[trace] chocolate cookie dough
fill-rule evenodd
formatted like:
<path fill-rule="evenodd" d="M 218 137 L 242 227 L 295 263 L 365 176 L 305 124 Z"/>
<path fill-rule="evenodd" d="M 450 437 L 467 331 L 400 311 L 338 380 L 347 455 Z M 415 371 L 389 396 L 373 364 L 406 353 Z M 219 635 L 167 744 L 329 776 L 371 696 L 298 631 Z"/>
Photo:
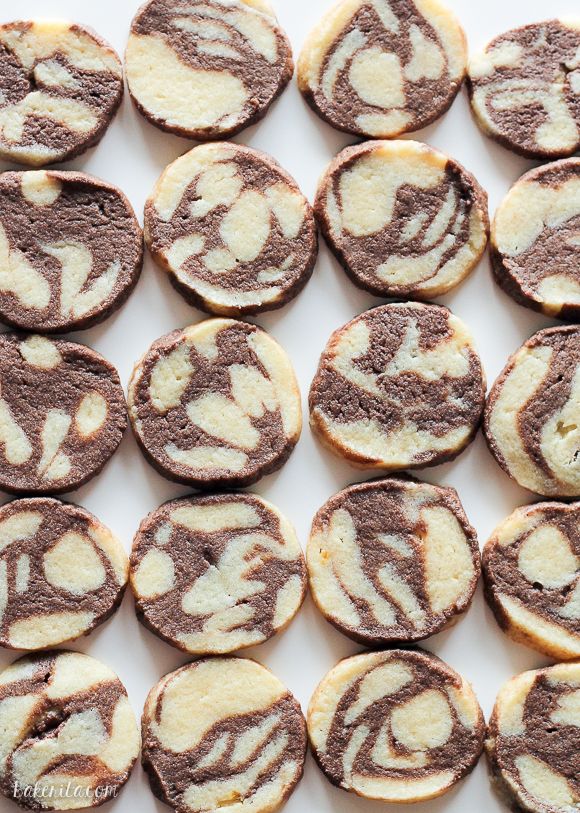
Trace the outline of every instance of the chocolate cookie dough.
<path fill-rule="evenodd" d="M 465 324 L 444 307 L 409 302 L 384 305 L 365 312 L 333 333 L 321 357 L 317 372 L 311 386 L 309 402 L 311 427 L 331 450 L 359 467 L 393 470 L 435 465 L 454 458 L 471 442 L 479 426 L 485 397 L 485 376 L 471 336 Z"/>
<path fill-rule="evenodd" d="M 254 325 L 227 319 L 211 319 L 169 334 L 156 341 L 136 366 L 129 385 L 129 413 L 136 438 L 149 462 L 166 478 L 201 488 L 245 486 L 278 469 L 284 464 L 297 442 L 302 426 L 300 395 L 292 366 L 285 352 L 267 333 Z"/>
<path fill-rule="evenodd" d="M 494 532 L 484 548 L 483 559 L 486 598 L 501 628 L 513 639 L 558 660 L 580 658 L 580 504 L 539 503 L 516 509 Z"/>
<path fill-rule="evenodd" d="M 169 272 L 169 279 L 189 303 L 211 313 L 229 316 L 257 313 L 281 307 L 298 294 L 312 274 L 318 249 L 317 230 L 311 208 L 294 181 L 272 157 L 251 148 L 231 143 L 219 144 L 214 143 L 197 147 L 170 164 L 162 174 L 145 207 L 145 233 L 148 246 L 156 263 Z"/>
<path fill-rule="evenodd" d="M 72 159 L 99 142 L 120 105 L 123 93 L 123 72 L 121 63 L 115 51 L 97 35 L 80 25 L 57 20 L 14 21 L 0 25 L 0 158 L 35 166 Z"/>
<path fill-rule="evenodd" d="M 252 813 L 268 813 L 275 810 L 288 799 L 302 776 L 306 749 L 306 725 L 298 702 L 271 672 L 252 660 L 233 658 L 212 658 L 195 661 L 165 676 L 150 692 L 145 705 L 142 723 L 143 741 L 142 764 L 149 777 L 153 793 L 162 801 L 181 813 L 204 813 L 217 810 L 232 811 L 251 809 Z"/>
<path fill-rule="evenodd" d="M 580 663 L 569 663 L 523 673 L 508 681 L 499 692 L 489 725 L 486 747 L 492 778 L 501 795 L 514 809 L 536 813 L 572 813 L 580 806 L 580 730 L 578 714 L 580 689 Z"/>
<path fill-rule="evenodd" d="M 116 796 L 129 777 L 140 748 L 139 730 L 124 687 L 114 672 L 98 660 L 80 653 L 55 650 L 26 656 L 16 661 L 0 674 L 0 725 L 3 735 L 0 745 L 0 792 L 25 809 L 76 809 L 96 807 Z"/>
<path fill-rule="evenodd" d="M 489 227 L 486 194 L 472 175 L 454 160 L 422 143 L 406 141 L 372 141 L 346 148 L 332 161 L 321 180 L 316 197 L 315 212 L 328 245 L 354 283 L 359 287 L 381 297 L 404 297 L 427 299 L 444 294 L 462 281 L 476 265 L 485 249 Z"/>
<path fill-rule="evenodd" d="M 24 172 L 6 172 L 0 175 L 0 320 L 20 329 L 41 332 L 65 332 L 87 328 L 105 319 L 125 302 L 140 276 L 143 255 L 141 230 L 129 202 L 120 190 L 110 184 L 82 173 L 40 170 Z"/>
<path fill-rule="evenodd" d="M 118 447 L 127 424 L 125 400 L 117 372 L 112 365 L 92 349 L 72 342 L 35 335 L 5 333 L 0 336 L 0 489 L 13 493 L 30 494 L 60 493 L 76 489 L 98 474 Z"/>
<path fill-rule="evenodd" d="M 338 129 L 361 136 L 390 137 L 422 128 L 441 116 L 451 105 L 463 81 L 466 69 L 467 52 L 465 35 L 454 15 L 437 0 L 342 0 L 325 15 L 307 39 L 298 63 L 298 84 L 308 103 L 325 120 Z"/>
<path fill-rule="evenodd" d="M 553 19 L 513 29 L 493 39 L 482 52 L 471 59 L 468 71 L 468 86 L 472 107 L 476 120 L 484 132 L 509 149 L 526 157 L 548 159 L 572 155 L 580 146 L 580 21 Z"/>
<path fill-rule="evenodd" d="M 580 422 L 578 418 L 578 405 L 580 397 L 580 326 L 563 326 L 542 330 L 532 336 L 510 359 L 489 393 L 484 415 L 484 433 L 490 450 L 501 468 L 521 486 L 544 496 L 555 497 L 580 497 Z"/>
<path fill-rule="evenodd" d="M 394 649 L 384 652 L 364 653 L 342 660 L 322 680 L 311 699 L 308 712 L 308 733 L 315 758 L 327 778 L 335 785 L 365 798 L 394 803 L 407 803 L 423 801 L 442 795 L 473 769 L 482 751 L 485 725 L 481 710 L 469 683 L 437 657 L 421 650 Z"/>
<path fill-rule="evenodd" d="M 522 176 L 511 189 L 497 211 L 492 229 L 491 254 L 496 281 L 519 304 L 544 313 L 548 316 L 577 321 L 580 317 L 580 158 L 570 158 L 534 169 Z"/>
<path fill-rule="evenodd" d="M 208 140 L 230 136 L 263 118 L 271 104 L 283 91 L 293 75 L 293 61 L 289 40 L 280 28 L 268 0 L 149 0 L 138 11 L 132 22 L 125 60 L 129 92 L 138 110 L 155 126 L 181 136 L 199 140 Z"/>

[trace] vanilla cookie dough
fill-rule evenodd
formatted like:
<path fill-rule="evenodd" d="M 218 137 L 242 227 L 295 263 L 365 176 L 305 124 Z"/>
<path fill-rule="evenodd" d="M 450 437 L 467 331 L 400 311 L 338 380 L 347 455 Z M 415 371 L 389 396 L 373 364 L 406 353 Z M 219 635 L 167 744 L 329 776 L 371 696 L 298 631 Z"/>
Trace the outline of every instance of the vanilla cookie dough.
<path fill-rule="evenodd" d="M 137 364 L 130 381 L 128 397 L 129 413 L 136 438 L 147 459 L 164 477 L 199 488 L 245 486 L 278 469 L 285 463 L 299 438 L 302 422 L 299 389 L 291 363 L 283 349 L 264 331 L 254 325 L 229 319 L 211 319 L 169 334 L 156 341 Z"/>
<path fill-rule="evenodd" d="M 0 729 L 3 733 L 0 749 L 0 792 L 25 809 L 76 809 L 96 807 L 115 797 L 128 779 L 139 752 L 140 738 L 137 723 L 123 684 L 110 668 L 92 657 L 77 652 L 50 651 L 22 657 L 0 673 Z"/>
<path fill-rule="evenodd" d="M 236 316 L 280 308 L 300 292 L 312 274 L 318 250 L 317 230 L 312 209 L 292 178 L 269 155 L 247 147 L 232 143 L 214 143 L 196 147 L 169 165 L 161 176 L 145 207 L 145 231 L 148 247 L 156 263 L 168 272 L 171 282 L 190 304 L 214 314 Z"/>
<path fill-rule="evenodd" d="M 263 118 L 273 101 L 282 93 L 292 76 L 294 67 L 289 40 L 278 24 L 269 0 L 149 0 L 138 11 L 132 22 L 125 58 L 125 63 L 129 92 L 139 112 L 155 126 L 178 135 L 198 140 L 209 140 L 230 136 Z"/>
<path fill-rule="evenodd" d="M 181 813 L 205 813 L 218 810 L 231 811 L 251 809 L 252 813 L 269 813 L 278 809 L 290 796 L 302 776 L 307 742 L 305 722 L 297 700 L 271 672 L 253 660 L 234 658 L 210 658 L 195 661 L 163 677 L 147 696 L 142 723 L 143 741 L 142 764 L 149 777 L 153 793 L 163 802 Z"/>
<path fill-rule="evenodd" d="M 311 699 L 307 716 L 309 737 L 315 759 L 331 783 L 365 798 L 394 803 L 420 802 L 442 795 L 473 769 L 482 751 L 485 729 L 484 718 L 471 686 L 457 673 L 437 657 L 421 650 L 394 649 L 382 652 L 363 653 L 340 661 L 322 680 Z"/>
<path fill-rule="evenodd" d="M 360 136 L 385 138 L 420 129 L 437 119 L 449 108 L 461 86 L 466 72 L 467 50 L 465 35 L 455 16 L 437 0 L 342 0 L 330 9 L 310 34 L 303 48 L 298 65 L 298 84 L 306 100 L 319 116 L 338 129 Z"/>
<path fill-rule="evenodd" d="M 470 60 L 467 82 L 476 121 L 484 132 L 512 151 L 530 158 L 550 159 L 572 155 L 580 146 L 580 18 L 564 20 L 553 19 L 516 28 L 493 39 L 483 51 Z"/>
<path fill-rule="evenodd" d="M 542 330 L 535 334 L 512 356 L 492 387 L 487 400 L 484 419 L 484 433 L 489 449 L 502 469 L 521 486 L 544 496 L 555 497 L 580 497 L 580 424 L 578 413 L 580 394 L 580 326 L 563 326 Z"/>
<path fill-rule="evenodd" d="M 118 447 L 127 424 L 126 405 L 118 374 L 112 365 L 92 349 L 69 341 L 34 335 L 5 333 L 0 335 L 0 489 L 11 493 L 30 494 L 60 493 L 76 489 L 98 474 Z"/>
<path fill-rule="evenodd" d="M 93 32 L 74 22 L 44 20 L 10 22 L 0 25 L 0 158 L 35 166 L 72 159 L 99 142 L 119 107 L 123 94 L 123 71 L 119 57 L 109 45 Z"/>
<path fill-rule="evenodd" d="M 535 813 L 572 813 L 580 806 L 580 728 L 578 724 L 578 713 L 580 689 L 580 663 L 568 663 L 522 673 L 509 680 L 499 692 L 489 725 L 486 749 L 493 781 L 502 798 L 515 809 Z"/>
<path fill-rule="evenodd" d="M 377 296 L 426 299 L 442 295 L 460 283 L 473 269 L 485 250 L 489 228 L 486 194 L 473 176 L 454 160 L 422 143 L 406 140 L 402 141 L 371 141 L 346 148 L 331 162 L 319 184 L 314 210 L 328 245 L 352 281 L 359 287 Z"/>
<path fill-rule="evenodd" d="M 453 459 L 473 440 L 480 422 L 485 396 L 485 377 L 472 337 L 463 322 L 442 306 L 406 302 L 383 305 L 365 312 L 334 332 L 322 354 L 310 391 L 309 401 L 311 427 L 334 453 L 363 468 L 380 468 L 390 470 L 425 467 Z"/>

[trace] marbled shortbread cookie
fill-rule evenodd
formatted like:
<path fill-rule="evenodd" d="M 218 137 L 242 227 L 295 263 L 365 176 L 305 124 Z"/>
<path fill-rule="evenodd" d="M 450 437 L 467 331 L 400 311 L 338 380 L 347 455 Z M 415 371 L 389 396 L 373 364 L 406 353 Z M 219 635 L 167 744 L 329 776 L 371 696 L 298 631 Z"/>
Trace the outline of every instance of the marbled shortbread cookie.
<path fill-rule="evenodd" d="M 493 39 L 482 52 L 471 59 L 468 71 L 468 84 L 472 108 L 478 123 L 484 132 L 512 151 L 531 158 L 554 158 L 572 155 L 580 146 L 580 18 L 565 20 L 554 19 L 513 29 Z"/>
<path fill-rule="evenodd" d="M 308 732 L 315 758 L 328 779 L 334 784 L 363 797 L 395 803 L 424 801 L 441 795 L 473 769 L 482 751 L 485 726 L 482 712 L 470 685 L 457 673 L 437 657 L 421 650 L 392 649 L 384 652 L 364 653 L 342 660 L 322 680 L 311 699 L 308 712 Z"/>
<path fill-rule="evenodd" d="M 422 143 L 406 140 L 402 141 L 372 141 L 346 148 L 332 161 L 320 182 L 315 205 L 315 212 L 328 245 L 354 283 L 377 296 L 426 299 L 442 295 L 461 282 L 476 265 L 485 249 L 489 227 L 487 195 L 472 175 L 454 160 Z"/>
<path fill-rule="evenodd" d="M 182 813 L 233 812 L 249 809 L 254 813 L 269 813 L 276 810 L 290 795 L 302 776 L 307 742 L 305 721 L 298 702 L 279 680 L 268 670 L 252 660 L 235 658 L 211 658 L 196 661 L 165 676 L 150 692 L 145 705 L 142 723 L 143 743 L 142 764 L 149 777 L 153 793 L 166 804 Z"/>
<path fill-rule="evenodd" d="M 467 52 L 465 35 L 454 15 L 437 0 L 343 0 L 331 8 L 311 33 L 303 48 L 298 65 L 299 86 L 307 101 L 318 114 L 336 128 L 358 135 L 376 137 L 391 137 L 422 128 L 442 115 L 451 105 L 463 81 L 466 70 Z"/>
<path fill-rule="evenodd" d="M 580 658 L 580 504 L 538 503 L 517 509 L 496 528 L 483 550 L 483 565 L 486 598 L 501 628 L 513 639 L 558 660 Z"/>
<path fill-rule="evenodd" d="M 68 341 L 33 335 L 6 333 L 0 336 L 0 489 L 13 493 L 41 494 L 66 492 L 77 488 L 98 474 L 118 447 L 127 424 L 126 405 L 118 374 L 112 364 L 88 347 Z"/>
<path fill-rule="evenodd" d="M 155 261 L 168 272 L 170 280 L 188 302 L 211 313 L 229 316 L 252 314 L 281 307 L 300 292 L 312 274 L 318 249 L 316 226 L 311 208 L 294 181 L 271 156 L 242 145 L 216 143 L 198 146 L 169 165 L 163 173 L 145 207 L 145 231 L 147 243 Z"/>
<path fill-rule="evenodd" d="M 496 281 L 518 303 L 553 317 L 575 320 L 580 320 L 580 158 L 571 158 L 536 168 L 522 176 L 512 188 L 496 212 L 491 235 L 491 254 Z"/>
<path fill-rule="evenodd" d="M 536 813 L 574 813 L 580 806 L 580 730 L 579 719 L 580 697 L 580 663 L 575 662 L 522 673 L 508 681 L 499 692 L 488 728 L 486 747 L 492 778 L 502 797 L 511 803 L 513 809 Z"/>
<path fill-rule="evenodd" d="M 0 729 L 3 733 L 0 743 L 0 791 L 21 806 L 30 809 L 77 809 L 98 806 L 115 796 L 128 779 L 139 752 L 140 744 L 139 729 L 125 689 L 116 674 L 100 661 L 80 653 L 54 650 L 22 657 L 0 673 Z"/>
<path fill-rule="evenodd" d="M 40 170 L 24 172 L 7 172 L 0 175 L 0 320 L 26 331 L 63 332 L 87 328 L 105 319 L 124 303 L 139 278 L 143 255 L 141 230 L 128 200 L 120 190 L 108 183 L 82 173 Z"/>
<path fill-rule="evenodd" d="M 186 137 L 205 140 L 230 136 L 263 118 L 271 104 L 282 92 L 292 77 L 293 63 L 290 42 L 278 24 L 269 0 L 149 0 L 139 10 L 133 20 L 126 52 L 126 69 L 129 91 L 138 110 L 153 124 L 162 129 Z"/>
<path fill-rule="evenodd" d="M 487 400 L 484 419 L 484 433 L 490 450 L 503 470 L 521 486 L 542 495 L 552 497 L 580 497 L 580 428 L 579 411 L 580 389 L 580 326 L 563 326 L 542 330 L 535 334 L 512 356 L 492 387 Z"/>
<path fill-rule="evenodd" d="M 299 389 L 291 363 L 285 352 L 265 331 L 248 323 L 225 319 L 211 319 L 181 330 L 177 330 L 157 340 L 137 364 L 129 385 L 129 412 L 135 436 L 149 462 L 165 477 L 200 488 L 245 486 L 280 468 L 288 458 L 299 438 L 302 422 Z"/>
<path fill-rule="evenodd" d="M 82 153 L 100 140 L 119 107 L 123 93 L 123 72 L 121 63 L 115 51 L 97 35 L 80 25 L 56 20 L 10 22 L 0 25 L 0 157 L 34 166 L 70 159 Z"/>
<path fill-rule="evenodd" d="M 473 440 L 480 422 L 485 396 L 485 376 L 470 333 L 462 321 L 444 307 L 409 302 L 384 305 L 365 312 L 333 333 L 322 355 L 310 391 L 310 419 L 312 428 L 332 451 L 359 467 L 393 470 L 434 465 L 454 458 Z"/>

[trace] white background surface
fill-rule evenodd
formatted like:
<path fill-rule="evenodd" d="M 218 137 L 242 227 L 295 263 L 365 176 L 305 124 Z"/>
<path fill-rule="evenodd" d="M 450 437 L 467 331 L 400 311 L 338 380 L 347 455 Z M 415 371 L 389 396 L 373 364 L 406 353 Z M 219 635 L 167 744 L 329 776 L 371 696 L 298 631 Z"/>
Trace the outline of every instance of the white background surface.
<path fill-rule="evenodd" d="M 307 425 L 306 398 L 319 356 L 332 330 L 381 300 L 354 289 L 323 243 L 313 278 L 299 298 L 281 310 L 255 319 L 284 345 L 295 366 L 303 394 L 305 424 L 301 440 L 284 470 L 263 480 L 253 489 L 278 505 L 292 521 L 304 546 L 312 517 L 325 500 L 349 483 L 365 479 L 365 475 L 336 460 L 314 440 Z M 74 335 L 76 339 L 95 348 L 117 366 L 125 387 L 133 364 L 155 339 L 175 328 L 200 321 L 204 315 L 188 306 L 147 256 L 141 280 L 126 306 L 101 326 Z M 126 93 L 122 108 L 98 147 L 62 168 L 83 170 L 119 185 L 130 199 L 141 222 L 144 201 L 163 167 L 193 145 L 155 129 L 136 113 Z M 497 627 L 482 598 L 480 587 L 470 612 L 455 629 L 429 639 L 425 645 L 472 681 L 487 718 L 499 687 L 510 675 L 548 662 L 540 656 L 509 641 Z M 355 140 L 319 121 L 302 100 L 294 80 L 263 121 L 235 139 L 269 152 L 295 177 L 305 194 L 312 200 L 319 175 L 336 151 Z M 128 550 L 140 520 L 163 501 L 188 493 L 188 489 L 167 482 L 144 461 L 129 430 L 117 454 L 96 480 L 66 498 L 85 506 L 113 529 Z M 440 300 L 468 323 L 474 334 L 490 384 L 513 351 L 534 331 L 551 323 L 545 318 L 516 305 L 493 284 L 487 255 L 469 280 Z M 139 716 L 147 692 L 160 676 L 186 662 L 187 658 L 149 633 L 136 620 L 131 596 L 127 594 L 119 613 L 90 636 L 70 646 L 106 661 L 125 683 L 135 712 Z M 316 684 L 338 659 L 361 649 L 324 622 L 309 598 L 288 630 L 267 643 L 245 652 L 271 668 L 297 696 L 305 710 Z M 533 163 L 514 156 L 482 135 L 471 118 L 465 89 L 442 120 L 411 136 L 445 151 L 465 165 L 489 192 L 491 214 L 515 179 Z M 483 545 L 496 524 L 516 506 L 532 501 L 534 496 L 512 484 L 491 458 L 480 434 L 472 446 L 455 462 L 419 473 L 426 480 L 455 486 Z M 0 21 L 41 16 L 66 18 L 90 25 L 122 54 L 137 0 L 0 0 Z M 483 0 L 447 0 L 465 27 L 471 49 L 481 48 L 491 37 L 517 25 L 575 12 L 578 0 Z M 329 785 L 309 755 L 303 780 L 289 801 L 284 813 L 392 813 L 400 807 L 365 801 Z M 414 806 L 418 813 L 494 813 L 503 809 L 490 788 L 483 758 L 473 774 L 443 798 Z M 273 0 L 281 23 L 289 34 L 296 58 L 307 33 L 330 4 L 330 0 Z M 123 813 L 160 813 L 168 809 L 154 798 L 138 764 L 125 790 L 103 809 Z M 14 652 L 1 652 L 0 666 L 14 659 Z M 14 810 L 13 803 L 1 800 L 0 813 Z"/>

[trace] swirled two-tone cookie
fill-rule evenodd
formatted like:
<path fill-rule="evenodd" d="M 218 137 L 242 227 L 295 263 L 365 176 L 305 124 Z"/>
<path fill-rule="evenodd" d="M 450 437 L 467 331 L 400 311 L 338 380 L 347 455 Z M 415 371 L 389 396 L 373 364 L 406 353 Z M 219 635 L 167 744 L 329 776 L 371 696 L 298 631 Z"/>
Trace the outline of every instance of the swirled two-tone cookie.
<path fill-rule="evenodd" d="M 365 312 L 333 333 L 323 353 L 311 387 L 309 400 L 311 426 L 325 444 L 338 455 L 361 467 L 393 470 L 434 465 L 454 458 L 471 442 L 479 426 L 485 395 L 485 376 L 471 336 L 465 324 L 444 307 L 409 302 L 384 305 Z"/>
<path fill-rule="evenodd" d="M 542 330 L 535 334 L 512 356 L 492 387 L 487 400 L 484 419 L 484 433 L 491 452 L 502 469 L 521 486 L 542 495 L 552 497 L 580 497 L 580 423 L 579 416 L 580 384 L 580 328 L 576 326 L 564 326 Z"/>
<path fill-rule="evenodd" d="M 230 136 L 263 118 L 271 104 L 282 92 L 292 77 L 293 65 L 290 43 L 278 24 L 268 0 L 150 0 L 141 7 L 132 21 L 125 61 L 129 92 L 137 108 L 151 123 L 164 130 L 200 141 Z"/>
<path fill-rule="evenodd" d="M 142 762 L 150 780 L 153 794 L 180 813 L 205 813 L 218 810 L 231 811 L 250 810 L 254 813 L 271 813 L 287 800 L 302 776 L 307 742 L 305 721 L 297 701 L 285 687 L 270 671 L 252 660 L 233 658 L 211 658 L 196 661 L 165 676 L 150 692 L 145 705 L 142 723 L 143 741 Z"/>
<path fill-rule="evenodd" d="M 129 202 L 122 192 L 110 184 L 80 172 L 40 171 L 7 172 L 0 175 L 0 320 L 20 329 L 41 332 L 66 332 L 89 327 L 105 319 L 122 305 L 137 282 L 141 269 L 143 255 L 141 230 Z"/>
<path fill-rule="evenodd" d="M 573 813 L 580 807 L 580 735 L 579 716 L 580 694 L 580 662 L 557 665 L 520 674 L 508 681 L 499 692 L 489 724 L 486 750 L 493 780 L 502 797 L 515 809 L 533 813 Z"/>
<path fill-rule="evenodd" d="M 303 48 L 298 65 L 299 86 L 307 101 L 317 113 L 334 127 L 357 135 L 386 138 L 422 128 L 442 115 L 451 105 L 463 81 L 466 69 L 467 53 L 465 35 L 454 15 L 437 0 L 343 0 L 330 9 L 311 33 Z"/>
<path fill-rule="evenodd" d="M 430 298 L 442 295 L 461 282 L 476 265 L 485 249 L 489 227 L 487 195 L 472 175 L 454 160 L 422 143 L 405 140 L 401 141 L 372 141 L 346 148 L 331 162 L 319 185 L 315 206 L 315 212 L 328 245 L 354 283 L 369 292 L 382 297 Z"/>
<path fill-rule="evenodd" d="M 253 149 L 232 143 L 214 144 L 198 146 L 168 166 L 161 176 L 145 207 L 145 233 L 148 246 L 157 264 L 168 271 L 170 280 L 188 302 L 211 313 L 230 316 L 256 313 L 281 307 L 298 294 L 312 274 L 318 247 L 316 226 L 311 208 L 294 181 L 272 157 Z"/>
<path fill-rule="evenodd" d="M 556 158 L 572 155 L 580 146 L 580 18 L 565 20 L 553 19 L 516 28 L 493 39 L 482 52 L 471 59 L 468 70 L 468 84 L 473 112 L 478 123 L 484 132 L 512 151 L 531 158 Z"/>
<path fill-rule="evenodd" d="M 200 488 L 228 487 L 249 485 L 283 465 L 297 442 L 302 426 L 300 395 L 293 368 L 285 352 L 265 331 L 248 323 L 225 319 L 212 319 L 166 335 L 155 342 L 136 366 L 129 385 L 129 413 L 135 435 L 147 459 L 164 477 Z"/>
<path fill-rule="evenodd" d="M 333 784 L 366 798 L 395 803 L 419 802 L 441 796 L 473 769 L 482 751 L 485 728 L 483 715 L 470 685 L 457 673 L 437 657 L 421 650 L 392 649 L 384 652 L 362 653 L 339 662 L 322 680 L 311 699 L 307 716 L 309 737 L 315 758 L 325 775 Z"/>
<path fill-rule="evenodd" d="M 56 20 L 14 21 L 0 25 L 0 157 L 34 166 L 70 159 L 82 153 L 100 140 L 119 107 L 123 93 L 123 72 L 121 63 L 115 51 L 97 35 L 80 25 Z"/>
<path fill-rule="evenodd" d="M 0 729 L 3 733 L 0 743 L 0 792 L 26 809 L 78 809 L 95 807 L 116 796 L 128 779 L 139 752 L 140 738 L 138 727 L 123 684 L 110 668 L 94 658 L 77 652 L 51 651 L 22 657 L 0 673 Z"/>
<path fill-rule="evenodd" d="M 496 282 L 518 303 L 552 317 L 575 320 L 580 318 L 580 158 L 571 158 L 536 168 L 522 176 L 511 189 L 496 212 L 491 234 L 491 255 Z"/>
<path fill-rule="evenodd" d="M 98 474 L 118 447 L 127 424 L 125 399 L 117 372 L 112 365 L 92 349 L 72 342 L 35 335 L 5 333 L 0 336 L 0 489 L 13 493 L 41 494 L 66 492 L 77 488 Z"/>

